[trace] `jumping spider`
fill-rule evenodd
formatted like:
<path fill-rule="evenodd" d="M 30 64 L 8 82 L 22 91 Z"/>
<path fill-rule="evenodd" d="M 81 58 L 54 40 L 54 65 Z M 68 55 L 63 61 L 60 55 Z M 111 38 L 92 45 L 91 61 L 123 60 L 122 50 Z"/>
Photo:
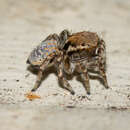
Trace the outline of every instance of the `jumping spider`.
<path fill-rule="evenodd" d="M 27 60 L 27 63 L 31 65 L 33 68 L 38 67 L 39 70 L 36 82 L 33 89 L 30 91 L 35 91 L 40 85 L 42 77 L 42 74 L 47 67 L 53 66 L 55 67 L 57 71 L 57 75 L 59 80 L 67 90 L 69 90 L 71 94 L 75 94 L 74 90 L 72 88 L 65 77 L 65 73 L 70 74 L 68 75 L 73 75 L 74 72 L 77 72 L 81 77 L 83 81 L 87 94 L 90 94 L 89 73 L 91 72 L 98 75 L 102 80 L 104 84 L 105 88 L 109 88 L 105 72 L 106 70 L 106 54 L 105 43 L 96 33 L 87 31 L 80 32 L 71 34 L 68 30 L 63 30 L 59 35 L 55 34 L 51 34 L 34 49 Z"/>

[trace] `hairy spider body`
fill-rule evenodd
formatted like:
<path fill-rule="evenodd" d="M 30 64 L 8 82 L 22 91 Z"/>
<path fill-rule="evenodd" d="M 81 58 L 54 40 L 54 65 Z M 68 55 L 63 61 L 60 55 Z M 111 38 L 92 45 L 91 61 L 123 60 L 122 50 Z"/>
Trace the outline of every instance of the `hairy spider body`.
<path fill-rule="evenodd" d="M 102 80 L 106 88 L 110 88 L 108 86 L 106 75 L 105 73 L 106 69 L 106 53 L 105 42 L 101 39 L 99 38 L 97 34 L 92 32 L 88 32 L 84 31 L 84 32 L 75 33 L 68 37 L 63 49 L 65 49 L 66 50 L 64 56 L 65 54 L 64 64 L 65 72 L 69 74 L 71 74 L 75 71 L 77 71 L 81 76 L 83 80 L 87 93 L 90 94 L 89 76 L 89 72 L 92 72 L 98 74 Z"/>
<path fill-rule="evenodd" d="M 35 91 L 40 85 L 43 71 L 48 67 L 51 65 L 55 66 L 55 67 L 57 71 L 57 75 L 60 82 L 62 82 L 63 86 L 71 92 L 71 94 L 75 94 L 74 90 L 72 88 L 66 79 L 65 75 L 63 74 L 66 73 L 71 75 L 75 72 L 77 72 L 81 77 L 83 81 L 87 94 L 90 94 L 89 73 L 90 72 L 97 74 L 102 80 L 104 84 L 105 88 L 109 88 L 108 85 L 106 75 L 105 73 L 106 69 L 106 55 L 105 42 L 101 39 L 99 37 L 96 33 L 84 31 L 85 32 L 81 32 L 70 34 L 67 30 L 63 30 L 59 35 L 55 34 L 50 35 L 39 45 L 32 51 L 27 61 L 27 62 L 33 66 L 37 66 L 39 67 L 39 71 L 35 85 L 32 91 Z"/>

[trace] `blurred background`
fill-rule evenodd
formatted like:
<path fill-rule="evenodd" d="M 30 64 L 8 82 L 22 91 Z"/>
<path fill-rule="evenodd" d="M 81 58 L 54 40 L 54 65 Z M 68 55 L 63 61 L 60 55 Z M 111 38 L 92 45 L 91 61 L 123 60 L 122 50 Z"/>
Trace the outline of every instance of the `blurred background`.
<path fill-rule="evenodd" d="M 82 130 L 86 129 L 115 130 L 115 129 L 122 130 L 122 129 L 129 130 L 130 128 L 129 124 L 130 120 L 130 65 L 130 0 L 20 0 L 0 0 L 0 118 L 0 130 L 8 130 L 6 129 L 15 130 L 32 130 L 36 129 L 63 130 L 67 129 L 68 130 Z M 88 98 L 82 99 L 81 97 L 85 95 L 85 91 L 81 84 L 75 78 L 71 81 L 69 81 L 74 89 L 77 95 L 73 96 L 66 91 L 60 88 L 57 81 L 57 77 L 53 74 L 48 75 L 36 93 L 41 96 L 41 98 L 30 102 L 25 96 L 25 94 L 30 91 L 34 84 L 36 77 L 37 76 L 27 71 L 26 60 L 31 50 L 47 36 L 51 33 L 60 33 L 63 29 L 67 29 L 73 32 L 77 32 L 87 30 L 96 32 L 105 40 L 107 48 L 107 71 L 108 81 L 111 89 L 105 90 L 101 84 L 97 81 L 91 81 L 91 94 Z M 111 111 L 112 108 L 115 111 Z"/>

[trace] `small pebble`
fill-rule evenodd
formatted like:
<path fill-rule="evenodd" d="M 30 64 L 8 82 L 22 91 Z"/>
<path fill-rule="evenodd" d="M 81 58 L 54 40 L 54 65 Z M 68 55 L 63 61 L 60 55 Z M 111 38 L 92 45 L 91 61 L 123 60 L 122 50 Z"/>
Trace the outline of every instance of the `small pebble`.
<path fill-rule="evenodd" d="M 8 80 L 4 79 L 2 80 L 5 82 Z"/>
<path fill-rule="evenodd" d="M 18 78 L 16 81 L 17 82 L 19 82 Z"/>

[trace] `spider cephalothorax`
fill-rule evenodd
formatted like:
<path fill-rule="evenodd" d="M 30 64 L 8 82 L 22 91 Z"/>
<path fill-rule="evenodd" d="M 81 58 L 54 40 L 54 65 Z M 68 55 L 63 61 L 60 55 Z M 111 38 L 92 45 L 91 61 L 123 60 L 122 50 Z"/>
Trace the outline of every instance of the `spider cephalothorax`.
<path fill-rule="evenodd" d="M 55 67 L 57 71 L 57 75 L 59 79 L 62 83 L 65 88 L 68 89 L 72 94 L 76 93 L 74 91 L 66 79 L 64 73 L 67 73 L 71 75 L 76 71 L 81 77 L 83 80 L 84 85 L 87 93 L 90 94 L 89 76 L 89 72 L 91 72 L 99 75 L 103 82 L 105 87 L 109 89 L 105 72 L 106 64 L 105 42 L 101 39 L 99 37 L 96 33 L 83 31 L 85 32 L 81 32 L 70 34 L 71 33 L 67 30 L 63 30 L 59 35 L 55 34 L 49 35 L 45 40 L 41 42 L 41 44 L 36 47 L 31 53 L 27 61 L 27 63 L 31 64 L 33 66 L 37 66 L 39 67 L 39 71 L 35 85 L 32 91 L 34 91 L 39 87 L 44 70 L 51 65 L 55 66 Z"/>

